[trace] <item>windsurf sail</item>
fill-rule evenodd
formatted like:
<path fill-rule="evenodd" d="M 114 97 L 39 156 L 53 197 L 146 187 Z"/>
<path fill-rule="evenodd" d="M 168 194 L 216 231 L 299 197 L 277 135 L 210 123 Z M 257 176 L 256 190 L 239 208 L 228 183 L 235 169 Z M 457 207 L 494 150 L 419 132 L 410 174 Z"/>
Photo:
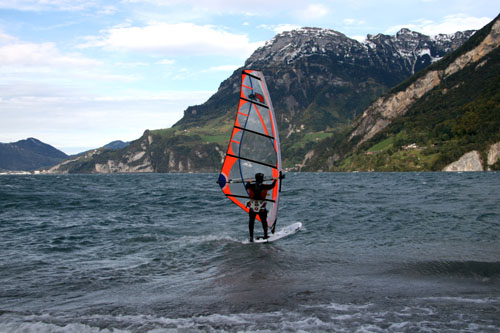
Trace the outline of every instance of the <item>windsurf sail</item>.
<path fill-rule="evenodd" d="M 276 180 L 276 186 L 269 191 L 265 199 L 268 212 L 266 225 L 274 231 L 278 209 L 281 186 L 280 174 L 282 170 L 280 144 L 276 119 L 267 86 L 262 72 L 254 70 L 242 70 L 241 87 L 238 109 L 231 136 L 218 182 L 224 194 L 238 206 L 248 213 L 250 209 L 246 206 L 250 198 L 245 186 L 246 181 L 255 181 L 255 173 L 263 173 L 265 182 Z"/>

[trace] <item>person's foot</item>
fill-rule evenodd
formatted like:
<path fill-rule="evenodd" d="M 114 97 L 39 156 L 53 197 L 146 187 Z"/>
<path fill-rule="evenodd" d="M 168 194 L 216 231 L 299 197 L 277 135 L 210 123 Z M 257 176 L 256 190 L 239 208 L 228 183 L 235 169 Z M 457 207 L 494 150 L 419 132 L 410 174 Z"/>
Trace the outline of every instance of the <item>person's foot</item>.
<path fill-rule="evenodd" d="M 250 243 L 254 242 L 253 238 L 250 238 L 249 241 Z"/>

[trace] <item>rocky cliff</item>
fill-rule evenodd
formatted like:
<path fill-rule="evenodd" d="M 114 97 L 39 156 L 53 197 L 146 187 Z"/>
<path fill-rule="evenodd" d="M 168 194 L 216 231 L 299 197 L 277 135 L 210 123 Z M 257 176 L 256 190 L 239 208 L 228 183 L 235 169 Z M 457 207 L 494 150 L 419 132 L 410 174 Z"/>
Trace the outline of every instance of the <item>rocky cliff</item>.
<path fill-rule="evenodd" d="M 104 148 L 93 150 L 79 156 L 72 158 L 44 171 L 48 173 L 133 173 L 156 172 L 212 172 L 220 165 L 223 154 L 216 144 L 210 144 L 198 145 L 199 138 L 193 137 L 176 136 L 174 132 L 165 135 L 160 131 L 151 131 L 147 130 L 140 139 L 134 141 L 124 148 L 116 150 L 112 150 Z"/>
<path fill-rule="evenodd" d="M 474 150 L 465 154 L 458 160 L 446 166 L 442 171 L 458 171 L 462 172 L 492 170 L 500 170 L 500 142 L 491 145 L 487 151 L 487 157 L 484 162 L 482 158 L 480 152 Z"/>
<path fill-rule="evenodd" d="M 465 154 L 458 160 L 446 166 L 443 170 L 448 172 L 453 171 L 463 172 L 491 170 L 500 170 L 500 142 L 497 142 L 489 147 L 486 161 L 482 160 L 480 152 L 474 150 Z"/>
<path fill-rule="evenodd" d="M 490 169 L 492 166 L 500 164 L 500 142 L 499 142 L 490 146 L 487 157 L 487 164 Z"/>
<path fill-rule="evenodd" d="M 480 153 L 475 150 L 465 154 L 457 161 L 450 164 L 442 170 L 447 172 L 454 171 L 471 172 L 469 171 L 484 171 L 481 159 Z"/>

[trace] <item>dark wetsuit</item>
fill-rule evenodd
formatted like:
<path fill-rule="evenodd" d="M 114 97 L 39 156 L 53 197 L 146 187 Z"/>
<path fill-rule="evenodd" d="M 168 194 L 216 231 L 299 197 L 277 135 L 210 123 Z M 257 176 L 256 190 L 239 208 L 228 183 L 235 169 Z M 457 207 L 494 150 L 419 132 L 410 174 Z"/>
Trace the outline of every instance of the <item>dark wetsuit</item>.
<path fill-rule="evenodd" d="M 260 184 L 247 182 L 245 186 L 249 194 L 251 199 L 264 200 L 267 194 L 268 190 L 272 189 L 277 184 L 275 179 L 274 182 L 268 185 L 261 183 Z M 263 228 L 264 232 L 264 238 L 267 238 L 267 211 L 264 204 L 258 212 L 254 211 L 250 205 L 249 218 L 249 227 L 250 239 L 253 240 L 254 223 L 257 215 L 258 214 L 262 223 Z"/>

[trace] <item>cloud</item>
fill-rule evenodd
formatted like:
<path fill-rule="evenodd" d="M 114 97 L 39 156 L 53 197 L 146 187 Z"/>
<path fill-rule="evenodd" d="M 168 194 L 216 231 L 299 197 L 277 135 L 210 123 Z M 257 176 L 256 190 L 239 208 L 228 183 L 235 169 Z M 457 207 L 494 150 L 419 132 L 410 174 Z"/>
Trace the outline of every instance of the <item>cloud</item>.
<path fill-rule="evenodd" d="M 474 17 L 463 14 L 456 14 L 454 15 L 445 16 L 440 22 L 435 22 L 431 20 L 424 19 L 416 20 L 409 24 L 398 25 L 391 27 L 384 33 L 393 34 L 403 28 L 408 28 L 412 30 L 417 31 L 426 35 L 433 36 L 441 33 L 444 34 L 450 34 L 458 31 L 473 30 L 478 30 L 490 22 L 492 18 L 484 17 Z"/>
<path fill-rule="evenodd" d="M 294 30 L 302 28 L 300 27 L 302 26 L 291 24 L 286 24 L 272 25 L 262 24 L 257 27 L 259 28 L 273 31 L 277 34 L 287 31 L 291 31 Z"/>
<path fill-rule="evenodd" d="M 101 7 L 99 4 L 94 1 L 82 0 L 42 0 L 44 1 L 36 0 L 0 0 L 0 9 L 11 9 L 23 11 L 45 11 L 49 10 L 68 11 L 78 11 L 85 10 L 90 8 Z M 110 7 L 109 5 L 104 7 Z"/>
<path fill-rule="evenodd" d="M 302 9 L 297 12 L 299 17 L 306 20 L 310 21 L 311 20 L 316 20 L 324 17 L 329 13 L 329 9 L 324 5 L 322 4 L 311 4 L 306 7 L 307 8 Z"/>
<path fill-rule="evenodd" d="M 242 66 L 240 65 L 222 65 L 220 66 L 215 66 L 211 67 L 207 70 L 205 71 L 216 72 L 221 72 L 219 71 L 226 72 L 232 72 Z"/>
<path fill-rule="evenodd" d="M 8 43 L 17 41 L 16 40 L 16 38 L 3 32 L 0 29 L 0 44 Z"/>
<path fill-rule="evenodd" d="M 171 59 L 163 59 L 159 61 L 158 60 L 157 64 L 166 65 L 173 65 L 175 62 L 175 60 Z"/>
<path fill-rule="evenodd" d="M 282 24 L 275 26 L 273 29 L 276 34 L 281 33 L 285 31 L 290 31 L 298 29 L 302 28 L 301 27 L 301 26 L 290 24 Z"/>
<path fill-rule="evenodd" d="M 62 54 L 58 49 L 54 43 L 31 43 L 19 42 L 15 42 L 0 46 L 0 67 L 7 66 L 19 66 L 40 67 L 47 66 L 70 67 L 91 67 L 102 64 L 99 61 L 85 57 L 76 53 Z"/>
<path fill-rule="evenodd" d="M 303 3 L 295 1 L 283 0 L 275 0 L 271 1 L 267 0 L 254 0 L 250 2 L 230 0 L 148 0 L 122 0 L 122 2 L 134 4 L 148 4 L 156 6 L 174 8 L 188 8 L 192 11 L 197 10 L 201 11 L 205 14 L 214 14 L 218 15 L 223 14 L 234 14 L 252 16 L 258 15 L 263 16 L 268 15 L 271 11 L 273 12 L 286 10 L 291 11 L 303 7 Z"/>
<path fill-rule="evenodd" d="M 132 26 L 123 26 L 115 27 L 104 32 L 102 36 L 96 37 L 89 37 L 87 43 L 80 45 L 81 48 L 100 47 L 111 50 L 129 52 L 147 53 L 157 55 L 193 55 L 197 56 L 216 55 L 230 55 L 245 59 L 257 48 L 265 43 L 261 42 L 249 42 L 247 35 L 231 33 L 210 25 L 198 25 L 191 23 L 170 24 L 166 23 L 154 23 L 142 27 Z"/>
<path fill-rule="evenodd" d="M 98 8 L 97 11 L 98 14 L 111 15 L 117 12 L 118 10 L 115 6 L 111 6 L 107 5 L 109 6 L 103 6 Z"/>
<path fill-rule="evenodd" d="M 129 141 L 139 138 L 145 129 L 154 129 L 170 127 L 183 116 L 183 112 L 188 106 L 203 103 L 214 91 L 163 91 L 153 92 L 142 90 L 129 90 L 119 95 L 106 95 L 86 94 L 79 90 L 68 86 L 62 86 L 51 84 L 40 85 L 33 82 L 13 84 L 0 84 L 0 108 L 2 112 L 2 122 L 0 122 L 0 142 L 11 142 L 30 137 L 35 137 L 56 147 L 68 153 L 76 153 L 85 150 L 99 147 L 111 141 L 118 139 Z"/>
<path fill-rule="evenodd" d="M 365 22 L 364 20 L 360 20 L 352 18 L 347 18 L 343 20 L 343 23 L 346 25 L 352 26 L 357 25 L 361 25 L 365 24 Z"/>
<path fill-rule="evenodd" d="M 138 75 L 128 72 L 124 74 L 110 72 L 108 68 L 103 61 L 91 58 L 76 52 L 64 52 L 59 49 L 55 43 L 33 43 L 20 41 L 16 38 L 0 34 L 0 84 L 15 84 L 24 80 L 34 82 L 44 85 L 50 82 L 66 82 L 67 84 L 76 85 L 85 82 L 132 82 L 141 79 Z M 124 67 L 126 65 L 120 66 L 120 63 L 114 63 L 112 70 L 119 67 Z M 139 63 L 137 62 L 133 64 L 136 68 Z M 132 67 L 130 62 L 127 67 Z"/>

